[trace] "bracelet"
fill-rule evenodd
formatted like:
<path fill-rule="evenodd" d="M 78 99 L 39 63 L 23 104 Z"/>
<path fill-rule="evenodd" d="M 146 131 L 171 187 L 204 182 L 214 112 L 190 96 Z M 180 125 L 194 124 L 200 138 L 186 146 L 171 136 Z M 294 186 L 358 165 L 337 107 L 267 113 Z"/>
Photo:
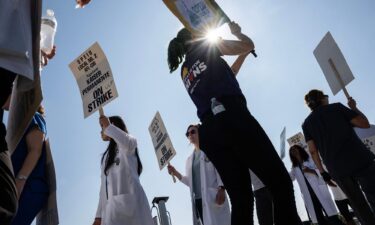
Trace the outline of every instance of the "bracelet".
<path fill-rule="evenodd" d="M 21 180 L 22 180 L 26 181 L 28 177 L 23 175 L 18 175 L 17 174 L 16 179 Z"/>

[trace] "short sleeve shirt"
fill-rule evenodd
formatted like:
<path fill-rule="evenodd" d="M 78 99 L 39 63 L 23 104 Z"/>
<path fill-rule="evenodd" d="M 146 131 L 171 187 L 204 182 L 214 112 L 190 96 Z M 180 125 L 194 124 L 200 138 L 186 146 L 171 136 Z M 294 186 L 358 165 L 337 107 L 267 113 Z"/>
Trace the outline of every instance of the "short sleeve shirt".
<path fill-rule="evenodd" d="M 375 157 L 365 146 L 356 134 L 350 121 L 358 115 L 356 112 L 346 107 L 340 103 L 328 104 L 330 105 L 321 106 L 316 109 L 307 117 L 302 126 L 306 142 L 312 140 L 313 140 L 328 170 L 332 177 L 337 178 L 354 175 L 366 168 L 371 164 Z"/>
<path fill-rule="evenodd" d="M 216 46 L 206 41 L 198 41 L 192 44 L 191 43 L 189 50 L 186 55 L 185 60 L 181 68 L 181 77 L 187 91 L 197 108 L 198 117 L 202 119 L 202 116 L 211 108 L 211 98 L 215 97 L 219 98 L 223 96 L 233 96 L 242 95 L 242 92 L 232 70 L 225 60 L 221 58 L 222 54 Z"/>
<path fill-rule="evenodd" d="M 31 121 L 29 126 L 20 142 L 17 146 L 11 157 L 13 167 L 15 176 L 20 171 L 27 156 L 28 152 L 27 146 L 26 139 L 27 134 L 33 129 L 38 129 L 46 135 L 46 124 L 44 118 L 38 113 L 36 113 Z M 37 192 L 48 192 L 48 186 L 46 182 L 46 154 L 45 145 L 43 145 L 43 149 L 40 157 L 36 165 L 33 170 L 29 176 L 25 185 L 29 187 L 32 191 Z"/>

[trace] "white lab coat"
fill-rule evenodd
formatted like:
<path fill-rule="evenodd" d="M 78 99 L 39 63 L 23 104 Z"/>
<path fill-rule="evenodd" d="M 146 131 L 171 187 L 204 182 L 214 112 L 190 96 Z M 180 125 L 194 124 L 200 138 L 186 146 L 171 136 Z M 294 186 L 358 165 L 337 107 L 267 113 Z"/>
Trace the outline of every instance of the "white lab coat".
<path fill-rule="evenodd" d="M 290 173 L 291 178 L 293 181 L 296 179 L 299 185 L 305 205 L 313 223 L 317 223 L 316 213 L 315 212 L 310 194 L 306 183 L 304 177 L 305 176 L 314 192 L 324 209 L 328 216 L 338 215 L 338 212 L 336 206 L 333 200 L 326 183 L 325 182 L 322 177 L 309 173 L 303 173 L 299 167 L 293 167 Z M 311 161 L 303 162 L 303 166 L 316 170 L 318 175 L 319 174 L 314 163 Z"/>
<path fill-rule="evenodd" d="M 205 154 L 201 151 L 200 158 L 200 168 L 201 186 L 203 219 L 204 225 L 230 225 L 231 221 L 229 205 L 227 195 L 224 203 L 220 206 L 216 204 L 216 196 L 219 186 L 223 186 L 222 181 L 217 171 L 211 161 L 209 161 Z M 193 213 L 193 221 L 194 225 L 199 224 L 196 217 L 196 213 L 195 209 L 193 189 L 192 170 L 192 166 L 194 155 L 194 151 L 188 158 L 186 162 L 186 175 L 182 177 L 181 182 L 189 187 L 192 201 Z"/>
<path fill-rule="evenodd" d="M 137 160 L 135 154 L 137 143 L 136 139 L 113 125 L 109 125 L 104 132 L 107 136 L 111 137 L 117 144 L 118 148 L 118 152 L 115 159 L 115 163 L 109 168 L 107 177 L 104 173 L 104 162 L 102 165 L 102 169 L 100 195 L 99 203 L 96 216 L 98 218 L 102 218 L 102 225 L 154 225 L 153 222 L 148 201 L 144 191 L 140 183 L 139 177 L 137 173 Z"/>

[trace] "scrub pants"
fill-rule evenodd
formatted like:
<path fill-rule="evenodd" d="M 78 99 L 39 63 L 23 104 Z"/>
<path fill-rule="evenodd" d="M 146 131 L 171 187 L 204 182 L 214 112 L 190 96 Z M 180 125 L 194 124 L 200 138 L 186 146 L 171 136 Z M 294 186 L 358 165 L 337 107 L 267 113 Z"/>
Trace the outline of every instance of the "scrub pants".
<path fill-rule="evenodd" d="M 39 212 L 47 202 L 48 198 L 48 193 L 44 192 L 37 192 L 33 191 L 30 187 L 25 185 L 25 187 L 23 191 L 22 192 L 19 202 L 19 207 L 16 215 L 14 219 L 11 224 L 12 225 L 30 225 L 33 221 Z"/>
<path fill-rule="evenodd" d="M 272 197 L 267 188 L 265 187 L 264 187 L 254 191 L 257 214 L 259 225 L 273 225 L 273 208 Z"/>
<path fill-rule="evenodd" d="M 199 129 L 200 147 L 212 162 L 222 178 L 225 187 L 230 197 L 232 208 L 232 212 L 231 225 L 253 225 L 253 193 L 251 189 L 251 184 L 249 168 L 259 177 L 269 190 L 273 198 L 274 208 L 274 215 L 275 225 L 301 225 L 302 223 L 298 215 L 295 203 L 293 187 L 291 180 L 287 171 L 268 137 L 260 125 L 250 113 L 247 108 L 246 101 L 243 96 L 233 96 L 217 98 L 219 102 L 223 103 L 225 111 L 213 116 L 210 111 L 201 117 L 202 124 Z"/>
<path fill-rule="evenodd" d="M 6 128 L 4 123 L 2 122 L 3 118 L 3 111 L 1 108 L 4 104 L 8 98 L 11 93 L 12 84 L 16 76 L 15 74 L 11 72 L 4 69 L 0 68 L 0 119 L 1 117 L 0 126 L 0 200 L 0 225 L 9 225 L 13 217 L 15 216 L 17 208 L 17 194 L 13 172 L 11 164 L 10 157 L 5 139 L 6 133 Z"/>

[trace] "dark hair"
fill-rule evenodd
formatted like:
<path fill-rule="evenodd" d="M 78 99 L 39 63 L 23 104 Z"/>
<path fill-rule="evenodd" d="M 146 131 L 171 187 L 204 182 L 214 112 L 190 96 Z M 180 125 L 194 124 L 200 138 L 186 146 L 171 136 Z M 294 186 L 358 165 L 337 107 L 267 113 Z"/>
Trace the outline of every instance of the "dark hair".
<path fill-rule="evenodd" d="M 190 124 L 187 128 L 186 132 L 188 132 L 188 131 L 191 127 L 195 127 L 195 128 L 199 129 L 200 125 L 201 124 Z"/>
<path fill-rule="evenodd" d="M 170 41 L 168 48 L 168 65 L 171 73 L 177 69 L 179 65 L 182 61 L 188 49 L 189 42 L 192 40 L 192 35 L 188 29 L 184 28 L 178 32 L 177 37 L 176 37 Z"/>
<path fill-rule="evenodd" d="M 117 145 L 115 141 L 111 138 L 108 146 L 102 157 L 101 162 L 102 163 L 103 163 L 105 159 L 105 167 L 104 171 L 107 176 L 108 169 L 114 164 L 115 160 Z M 127 127 L 121 117 L 117 116 L 113 116 L 109 117 L 111 124 L 112 124 L 127 133 L 128 133 Z M 137 170 L 138 175 L 142 174 L 143 167 L 138 153 L 138 149 L 136 147 L 135 152 L 135 153 L 137 160 L 138 167 Z"/>
<path fill-rule="evenodd" d="M 314 90 L 310 90 L 305 96 L 305 101 L 308 106 L 311 110 L 315 110 L 318 107 L 322 105 L 322 100 L 323 100 L 325 96 L 323 92 L 320 90 L 312 89 Z"/>
<path fill-rule="evenodd" d="M 296 158 L 291 154 L 291 150 L 293 149 L 297 149 L 301 157 L 304 162 L 307 161 L 308 161 L 309 157 L 308 153 L 306 152 L 304 148 L 299 145 L 294 145 L 290 147 L 289 152 L 289 156 L 292 163 L 293 168 L 294 167 L 298 167 L 299 163 L 300 164 L 297 159 L 298 158 Z"/>

